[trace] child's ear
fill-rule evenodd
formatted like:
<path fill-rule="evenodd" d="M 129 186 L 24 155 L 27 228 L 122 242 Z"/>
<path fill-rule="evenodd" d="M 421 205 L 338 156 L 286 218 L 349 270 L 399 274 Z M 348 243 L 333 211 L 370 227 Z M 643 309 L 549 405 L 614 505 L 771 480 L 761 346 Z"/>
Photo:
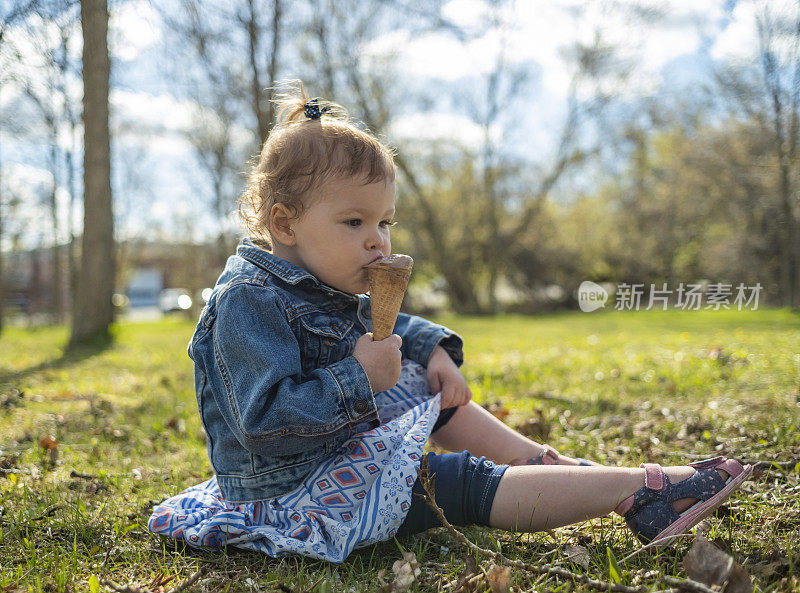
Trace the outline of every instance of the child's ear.
<path fill-rule="evenodd" d="M 288 246 L 294 245 L 296 241 L 295 235 L 291 227 L 291 222 L 297 218 L 284 204 L 277 203 L 273 205 L 270 212 L 270 231 L 273 239 L 282 244 Z"/>

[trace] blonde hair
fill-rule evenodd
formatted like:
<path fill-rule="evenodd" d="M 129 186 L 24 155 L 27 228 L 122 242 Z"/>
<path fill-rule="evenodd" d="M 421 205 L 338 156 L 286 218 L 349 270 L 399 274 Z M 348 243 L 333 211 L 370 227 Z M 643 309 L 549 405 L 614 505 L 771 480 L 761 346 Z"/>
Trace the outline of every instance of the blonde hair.
<path fill-rule="evenodd" d="M 392 182 L 395 178 L 394 151 L 369 132 L 359 128 L 341 105 L 323 100 L 312 100 L 311 105 L 317 107 L 323 115 L 312 119 L 306 115 L 305 110 L 310 101 L 300 80 L 281 84 L 288 89 L 276 97 L 277 114 L 276 123 L 265 142 L 258 158 L 249 171 L 246 186 L 239 200 L 239 214 L 246 229 L 255 242 L 266 249 L 272 249 L 270 229 L 270 213 L 274 204 L 283 204 L 298 218 L 311 203 L 312 192 L 331 178 L 359 178 L 366 184 L 382 181 Z"/>

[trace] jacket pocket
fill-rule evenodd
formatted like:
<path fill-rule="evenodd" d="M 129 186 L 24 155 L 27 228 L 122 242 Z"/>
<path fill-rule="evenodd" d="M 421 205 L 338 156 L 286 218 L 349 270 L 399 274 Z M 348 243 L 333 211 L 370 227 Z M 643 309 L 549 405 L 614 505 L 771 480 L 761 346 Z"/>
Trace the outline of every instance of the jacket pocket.
<path fill-rule="evenodd" d="M 302 355 L 302 370 L 304 375 L 308 375 L 315 369 L 325 367 L 338 361 L 348 355 L 352 348 L 348 334 L 353 326 L 353 322 L 322 311 L 313 311 L 303 315 L 299 318 L 301 335 L 299 342 L 303 350 Z"/>

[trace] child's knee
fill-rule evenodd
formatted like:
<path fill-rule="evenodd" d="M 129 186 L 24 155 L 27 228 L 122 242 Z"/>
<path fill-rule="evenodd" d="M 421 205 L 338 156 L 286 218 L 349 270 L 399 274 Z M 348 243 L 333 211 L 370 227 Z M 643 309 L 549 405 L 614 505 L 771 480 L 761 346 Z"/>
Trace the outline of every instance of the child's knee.
<path fill-rule="evenodd" d="M 449 522 L 455 525 L 489 525 L 489 518 L 495 494 L 501 478 L 508 466 L 496 464 L 484 457 L 478 458 L 466 451 L 459 453 L 450 453 L 439 455 L 428 453 L 429 475 L 433 476 L 434 490 L 437 505 L 441 508 Z M 419 496 L 412 495 L 411 509 L 398 534 L 416 533 L 441 524 L 435 514 Z M 414 485 L 412 493 L 423 495 L 424 491 L 418 478 Z"/>

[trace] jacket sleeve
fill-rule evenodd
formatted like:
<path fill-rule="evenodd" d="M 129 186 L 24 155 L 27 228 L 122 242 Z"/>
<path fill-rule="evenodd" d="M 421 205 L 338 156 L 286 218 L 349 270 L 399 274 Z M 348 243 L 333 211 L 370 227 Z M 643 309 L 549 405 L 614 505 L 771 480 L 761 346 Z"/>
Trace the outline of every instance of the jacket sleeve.
<path fill-rule="evenodd" d="M 459 335 L 445 327 L 416 316 L 400 313 L 393 332 L 400 335 L 403 340 L 401 351 L 404 357 L 414 361 L 426 367 L 435 346 L 440 345 L 445 349 L 457 366 L 461 366 L 464 360 L 463 349 L 463 340 Z"/>
<path fill-rule="evenodd" d="M 210 372 L 215 398 L 237 440 L 248 450 L 258 455 L 293 454 L 321 445 L 344 429 L 365 423 L 373 427 L 380 425 L 369 381 L 360 363 L 352 356 L 302 377 L 301 349 L 290 327 L 286 311 L 276 294 L 269 289 L 240 283 L 220 295 L 217 316 L 213 330 L 213 361 L 205 366 Z"/>

